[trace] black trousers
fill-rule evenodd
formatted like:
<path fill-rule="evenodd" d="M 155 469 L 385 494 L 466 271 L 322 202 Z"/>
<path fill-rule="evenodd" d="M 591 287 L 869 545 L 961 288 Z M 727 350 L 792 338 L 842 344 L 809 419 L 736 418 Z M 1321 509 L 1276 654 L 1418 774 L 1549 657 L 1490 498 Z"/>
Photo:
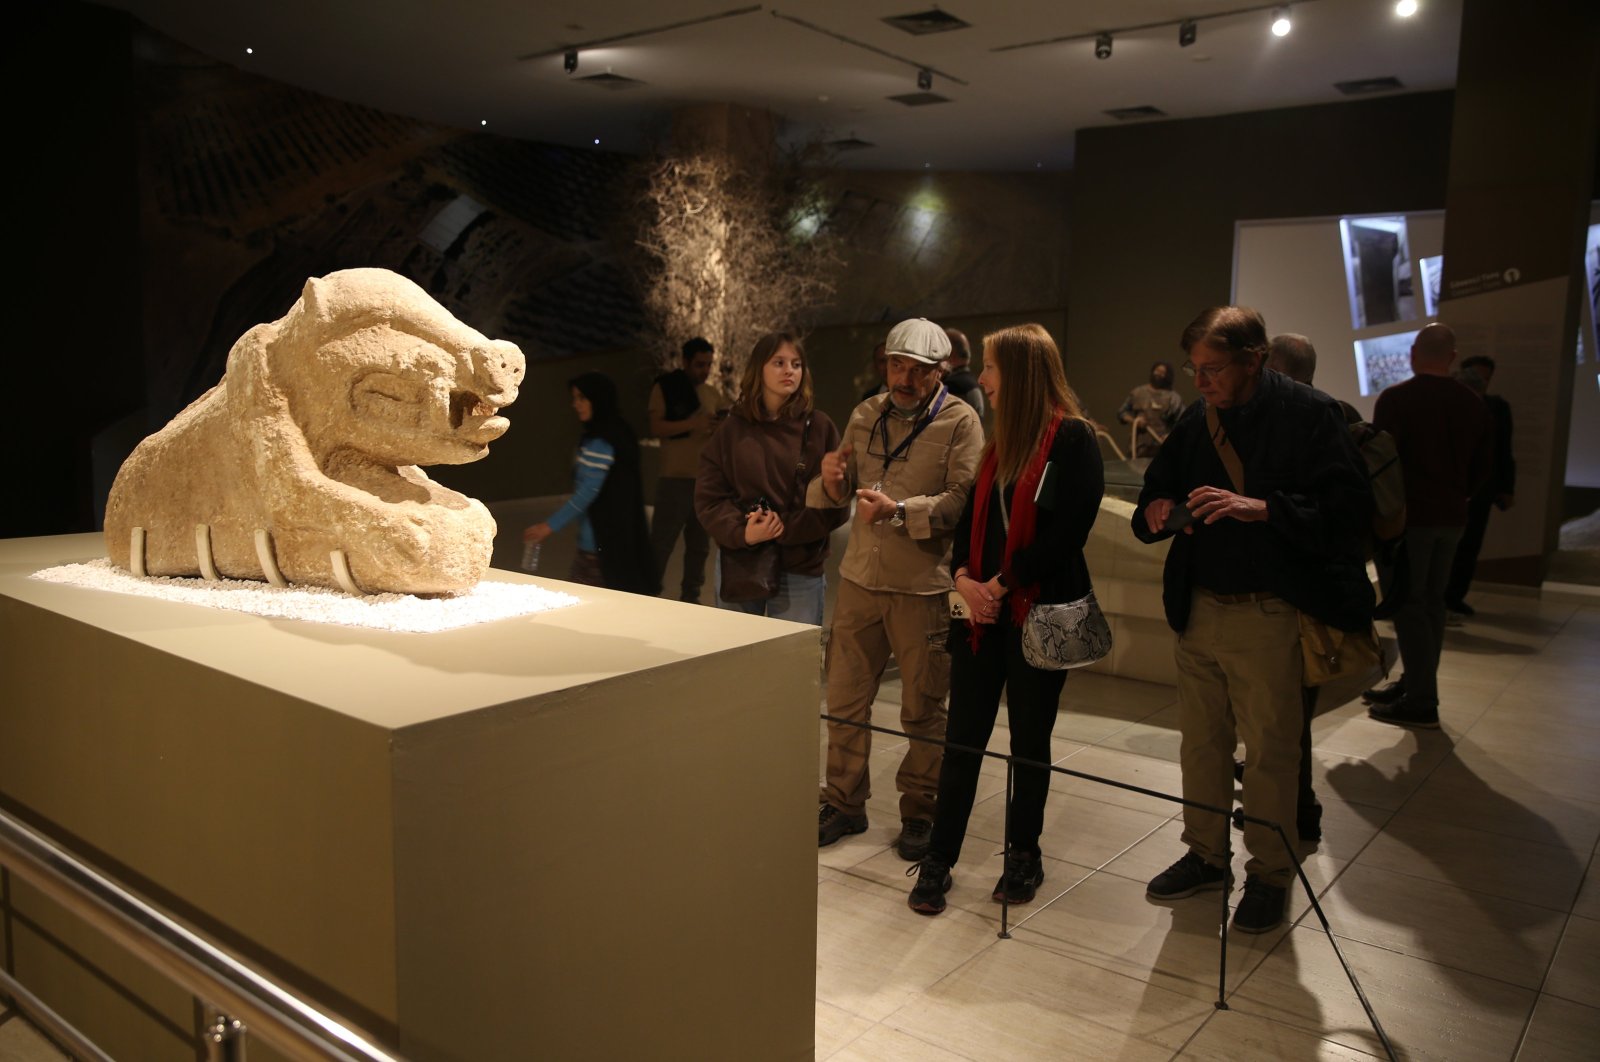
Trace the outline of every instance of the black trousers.
<path fill-rule="evenodd" d="M 1012 756 L 1047 764 L 1051 762 L 1051 737 L 1067 672 L 1033 669 L 1023 658 L 1019 630 L 1011 625 L 1009 609 L 1002 607 L 1001 622 L 986 628 L 976 653 L 970 646 L 966 621 L 951 625 L 951 693 L 945 740 L 974 749 L 986 748 L 996 720 L 1002 691 L 1006 692 Z M 973 804 L 983 756 L 947 748 L 943 761 L 929 854 L 952 866 L 957 864 Z M 1007 840 L 1012 848 L 1037 855 L 1050 774 L 1045 769 L 1018 767 L 1015 772 Z"/>
<path fill-rule="evenodd" d="M 1494 496 L 1485 492 L 1473 497 L 1469 503 L 1467 520 L 1454 556 L 1449 581 L 1445 589 L 1444 599 L 1447 605 L 1463 602 L 1473 580 L 1479 555 L 1494 502 Z"/>

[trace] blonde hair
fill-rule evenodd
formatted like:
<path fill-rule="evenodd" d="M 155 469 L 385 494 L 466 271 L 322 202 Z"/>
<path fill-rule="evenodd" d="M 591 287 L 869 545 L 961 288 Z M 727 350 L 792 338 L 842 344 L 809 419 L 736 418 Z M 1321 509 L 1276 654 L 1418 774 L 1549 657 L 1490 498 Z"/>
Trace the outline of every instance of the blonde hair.
<path fill-rule="evenodd" d="M 813 408 L 813 388 L 809 365 L 800 339 L 788 333 L 775 332 L 764 335 L 757 340 L 746 362 L 741 379 L 738 406 L 750 420 L 759 421 L 767 418 L 763 399 L 764 387 L 763 368 L 785 346 L 791 347 L 800 358 L 802 374 L 799 386 L 777 413 L 779 417 L 797 417 L 811 412 Z"/>
<path fill-rule="evenodd" d="M 1020 479 L 1051 419 L 1059 412 L 1072 419 L 1084 419 L 1081 404 L 1067 382 L 1059 349 L 1047 331 L 1040 324 L 1030 323 L 1003 329 L 986 335 L 983 342 L 983 363 L 997 365 L 1000 375 L 1000 387 L 993 432 L 987 448 L 996 454 L 997 474 L 1001 483 L 1013 483 Z"/>

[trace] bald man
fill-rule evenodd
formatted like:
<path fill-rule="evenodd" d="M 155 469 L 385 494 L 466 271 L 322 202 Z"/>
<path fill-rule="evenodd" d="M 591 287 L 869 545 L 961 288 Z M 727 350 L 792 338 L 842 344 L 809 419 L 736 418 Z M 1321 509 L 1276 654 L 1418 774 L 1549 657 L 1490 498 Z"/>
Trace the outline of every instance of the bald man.
<path fill-rule="evenodd" d="M 1403 602 L 1394 619 L 1403 668 L 1402 677 L 1388 686 L 1366 692 L 1370 716 L 1382 722 L 1414 728 L 1439 728 L 1437 674 L 1446 615 L 1445 592 L 1458 542 L 1467 520 L 1469 499 L 1487 477 L 1491 463 L 1492 430 L 1488 410 L 1480 397 L 1449 374 L 1456 355 L 1455 335 L 1446 325 L 1434 322 L 1419 331 L 1410 351 L 1414 377 L 1382 391 L 1375 406 L 1373 426 L 1394 436 L 1405 477 L 1407 525 L 1404 541 L 1408 577 Z M 1381 571 L 1387 585 L 1394 571 Z"/>

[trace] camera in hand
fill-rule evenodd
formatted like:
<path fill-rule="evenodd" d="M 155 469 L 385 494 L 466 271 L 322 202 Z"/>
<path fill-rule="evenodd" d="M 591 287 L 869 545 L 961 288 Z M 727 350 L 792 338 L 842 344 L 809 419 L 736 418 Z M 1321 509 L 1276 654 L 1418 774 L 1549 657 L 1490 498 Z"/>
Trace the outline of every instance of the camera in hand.
<path fill-rule="evenodd" d="M 766 496 L 763 495 L 750 502 L 743 503 L 741 507 L 744 514 L 747 515 L 757 512 L 770 512 L 773 508 L 772 504 Z"/>

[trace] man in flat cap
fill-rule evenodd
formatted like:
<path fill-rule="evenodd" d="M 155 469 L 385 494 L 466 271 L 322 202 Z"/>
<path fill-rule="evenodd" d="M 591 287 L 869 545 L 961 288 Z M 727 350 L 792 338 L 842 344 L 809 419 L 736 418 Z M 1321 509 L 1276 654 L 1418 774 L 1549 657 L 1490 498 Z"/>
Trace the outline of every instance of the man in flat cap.
<path fill-rule="evenodd" d="M 927 319 L 901 321 L 887 335 L 887 392 L 864 399 L 853 411 L 838 450 L 825 456 L 808 490 L 807 506 L 820 508 L 856 506 L 832 620 L 826 659 L 827 712 L 836 718 L 866 723 L 890 654 L 897 660 L 902 684 L 901 728 L 915 737 L 944 738 L 950 663 L 944 646 L 949 627 L 948 594 L 952 588 L 949 560 L 954 529 L 976 476 L 984 439 L 979 417 L 969 404 L 951 398 L 939 375 L 952 347 L 944 330 Z M 844 722 L 830 722 L 826 781 L 819 798 L 819 848 L 866 830 L 871 732 Z M 912 739 L 897 774 L 902 828 L 894 843 L 900 858 L 916 862 L 926 853 L 934 812 L 943 748 Z"/>

